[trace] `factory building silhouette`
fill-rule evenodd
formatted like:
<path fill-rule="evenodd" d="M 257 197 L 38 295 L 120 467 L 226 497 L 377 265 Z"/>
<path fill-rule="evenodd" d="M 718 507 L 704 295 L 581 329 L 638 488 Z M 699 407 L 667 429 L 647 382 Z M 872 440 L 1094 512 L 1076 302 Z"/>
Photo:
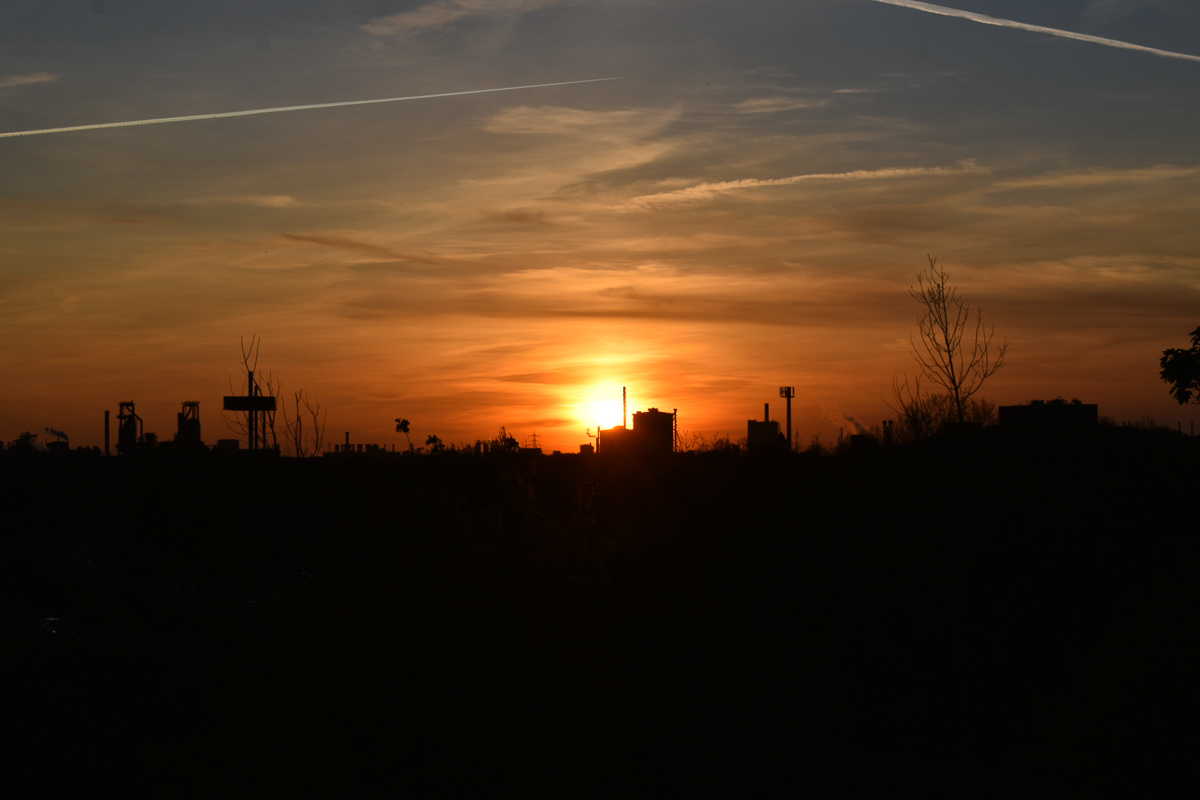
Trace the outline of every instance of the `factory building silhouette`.
<path fill-rule="evenodd" d="M 998 410 L 998 423 L 1005 429 L 1027 433 L 1076 432 L 1095 429 L 1098 425 L 1098 406 L 1094 404 L 1086 404 L 1076 399 L 1068 402 L 1060 398 L 1052 400 L 1033 400 L 1024 405 L 1000 406 Z"/>
<path fill-rule="evenodd" d="M 622 425 L 597 430 L 596 452 L 607 457 L 653 457 L 675 452 L 678 439 L 677 422 L 677 408 L 669 414 L 654 407 L 633 414 L 633 428 L 627 427 L 627 398 L 626 387 L 622 387 Z M 581 447 L 581 452 L 589 452 Z"/>
<path fill-rule="evenodd" d="M 675 453 L 677 409 L 669 413 L 652 407 L 644 411 L 633 413 L 633 425 L 630 429 L 623 425 L 599 430 L 597 453 L 607 456 L 651 456 Z"/>
<path fill-rule="evenodd" d="M 764 403 L 764 419 L 760 421 L 751 419 L 747 421 L 747 437 L 746 444 L 748 452 L 752 454 L 762 454 L 778 452 L 787 452 L 789 445 L 788 440 L 782 432 L 778 421 L 770 419 L 769 403 Z"/>
<path fill-rule="evenodd" d="M 136 410 L 136 403 L 132 400 L 118 402 L 117 454 L 122 455 L 130 455 L 138 451 L 151 450 L 159 446 L 157 435 L 152 432 L 148 433 L 144 431 L 144 422 Z M 188 449 L 203 449 L 205 445 L 201 437 L 201 424 L 199 414 L 199 401 L 183 401 L 181 411 L 177 413 L 177 430 L 169 446 Z M 111 455 L 110 411 L 106 410 L 104 420 L 104 455 Z"/>

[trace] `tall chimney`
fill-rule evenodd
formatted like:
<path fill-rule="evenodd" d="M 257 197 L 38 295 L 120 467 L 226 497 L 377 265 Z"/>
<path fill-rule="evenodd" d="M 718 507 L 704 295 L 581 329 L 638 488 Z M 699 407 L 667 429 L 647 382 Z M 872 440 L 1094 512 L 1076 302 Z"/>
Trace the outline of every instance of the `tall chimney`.
<path fill-rule="evenodd" d="M 626 399 L 626 387 L 623 386 L 622 391 L 623 417 L 622 427 L 627 429 L 627 422 Z"/>
<path fill-rule="evenodd" d="M 770 422 L 769 415 L 769 403 L 764 403 L 764 422 Z"/>
<path fill-rule="evenodd" d="M 105 421 L 104 426 L 104 454 L 106 457 L 110 456 L 110 411 L 105 409 L 104 416 Z"/>

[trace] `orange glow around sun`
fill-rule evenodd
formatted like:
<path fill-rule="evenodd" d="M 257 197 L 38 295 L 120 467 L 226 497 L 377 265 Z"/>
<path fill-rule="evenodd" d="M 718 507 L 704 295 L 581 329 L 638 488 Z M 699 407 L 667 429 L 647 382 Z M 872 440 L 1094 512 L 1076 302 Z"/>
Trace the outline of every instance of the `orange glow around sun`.
<path fill-rule="evenodd" d="M 586 388 L 581 392 L 573 410 L 582 427 L 589 428 L 595 431 L 597 427 L 608 428 L 622 424 L 622 408 L 621 385 L 597 384 Z"/>

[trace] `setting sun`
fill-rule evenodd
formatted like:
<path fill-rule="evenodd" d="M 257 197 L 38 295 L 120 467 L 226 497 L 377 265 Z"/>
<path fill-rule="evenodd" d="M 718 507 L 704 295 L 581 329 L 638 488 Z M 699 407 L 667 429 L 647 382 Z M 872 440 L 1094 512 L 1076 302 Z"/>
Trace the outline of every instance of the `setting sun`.
<path fill-rule="evenodd" d="M 595 431 L 597 427 L 608 428 L 622 424 L 623 411 L 622 406 L 621 389 L 619 385 L 600 384 L 589 387 L 583 391 L 581 399 L 575 404 L 574 411 L 582 426 Z"/>

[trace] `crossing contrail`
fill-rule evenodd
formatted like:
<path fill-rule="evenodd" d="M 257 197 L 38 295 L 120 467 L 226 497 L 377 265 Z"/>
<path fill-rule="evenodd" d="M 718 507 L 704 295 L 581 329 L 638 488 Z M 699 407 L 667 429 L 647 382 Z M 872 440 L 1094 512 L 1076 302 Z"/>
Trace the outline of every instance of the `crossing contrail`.
<path fill-rule="evenodd" d="M 0 133 L 0 138 L 111 128 L 248 116 L 264 114 L 383 103 L 528 89 L 607 81 L 620 79 L 613 77 L 528 85 L 460 91 L 399 97 L 314 104 L 256 109 L 228 112 L 84 125 L 35 130 Z"/>
<path fill-rule="evenodd" d="M 985 24 L 1006 27 L 1125 49 L 1150 53 L 1158 56 L 1200 62 L 1200 56 L 1159 49 L 1106 38 L 1009 20 L 913 0 L 874 0 L 874 1 L 945 16 L 957 17 Z"/>

